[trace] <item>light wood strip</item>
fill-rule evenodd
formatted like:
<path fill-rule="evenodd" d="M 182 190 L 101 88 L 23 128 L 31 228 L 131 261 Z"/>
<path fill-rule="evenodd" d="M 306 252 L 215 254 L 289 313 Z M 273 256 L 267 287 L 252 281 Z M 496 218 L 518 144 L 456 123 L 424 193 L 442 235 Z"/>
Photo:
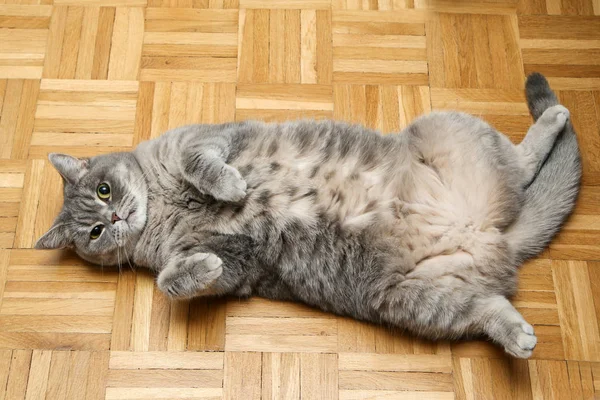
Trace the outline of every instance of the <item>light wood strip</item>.
<path fill-rule="evenodd" d="M 9 250 L 4 249 L 0 249 L 0 310 L 1 308 L 4 297 L 5 285 L 7 278 L 8 272 Z"/>
<path fill-rule="evenodd" d="M 140 61 L 144 31 L 144 11 L 140 8 L 117 8 L 115 16 L 115 24 L 110 55 L 110 62 L 108 68 L 108 79 L 113 80 L 134 80 L 138 77 L 140 65 Z"/>
<path fill-rule="evenodd" d="M 8 380 L 4 392 L 6 399 L 12 399 L 25 398 L 29 376 L 32 357 L 32 350 L 13 350 L 12 359 L 10 366 L 10 372 L 8 376 Z"/>
<path fill-rule="evenodd" d="M 171 303 L 171 310 L 170 315 L 167 348 L 168 351 L 182 351 L 186 350 L 188 333 L 187 331 L 188 327 L 189 301 L 178 301 Z"/>
<path fill-rule="evenodd" d="M 43 398 L 45 397 L 48 383 L 48 378 L 50 367 L 52 352 L 47 350 L 34 350 L 32 354 L 31 365 L 29 373 L 29 379 L 27 385 L 26 400 L 31 400 Z"/>
<path fill-rule="evenodd" d="M 113 308 L 112 302 L 100 302 L 95 299 L 79 299 L 75 300 L 69 299 L 44 299 L 22 298 L 9 298 L 4 298 L 0 315 L 100 315 L 108 315 L 112 314 Z"/>
<path fill-rule="evenodd" d="M 6 388 L 10 371 L 10 368 L 12 360 L 12 356 L 13 350 L 0 350 L 0 387 Z M 5 394 L 5 390 L 2 390 L 1 398 L 5 399 L 6 398 Z"/>
<path fill-rule="evenodd" d="M 452 380 L 450 374 L 440 374 L 413 372 L 390 372 L 368 371 L 340 371 L 339 376 L 339 386 L 341 390 L 361 390 L 368 389 L 389 390 L 410 390 L 432 391 L 437 392 L 442 391 L 452 391 Z"/>
<path fill-rule="evenodd" d="M 50 281 L 67 282 L 116 282 L 117 278 L 117 274 L 107 273 L 102 274 L 102 271 L 87 267 L 68 265 L 63 265 L 59 266 L 55 265 L 9 265 L 8 272 L 8 280 L 19 281 L 44 282 Z"/>
<path fill-rule="evenodd" d="M 112 332 L 110 349 L 114 351 L 119 351 L 130 350 L 132 331 L 133 312 L 135 297 L 135 289 L 136 275 L 132 272 L 126 272 L 119 275 L 115 298 L 115 306 L 113 316 Z"/>
<path fill-rule="evenodd" d="M 275 398 L 298 399 L 301 393 L 300 380 L 301 375 L 300 356 L 298 353 L 267 353 L 262 355 L 262 396 L 269 398 Z"/>
<path fill-rule="evenodd" d="M 150 324 L 151 320 L 152 299 L 154 280 L 149 274 L 144 274 L 140 273 L 136 274 L 135 287 L 135 296 L 133 304 L 133 311 L 131 337 L 131 347 L 133 351 L 148 351 L 149 347 L 149 332 L 151 328 Z"/>
<path fill-rule="evenodd" d="M 7 332 L 29 332 L 80 333 L 89 333 L 110 334 L 112 330 L 112 315 L 82 315 L 78 314 L 72 315 L 13 315 L 0 315 L 0 322 L 2 325 L 0 331 Z"/>
<path fill-rule="evenodd" d="M 106 400 L 120 400 L 143 399 L 169 398 L 186 399 L 221 399 L 224 391 L 220 388 L 174 388 L 170 387 L 150 388 L 112 388 L 110 387 L 106 389 Z"/>
<path fill-rule="evenodd" d="M 292 333 L 299 335 L 329 336 L 337 334 L 337 324 L 334 319 L 304 318 L 267 318 L 245 317 L 228 317 L 226 326 L 227 328 L 226 333 L 230 335 L 241 334 L 280 335 L 288 335 Z"/>
<path fill-rule="evenodd" d="M 42 181 L 43 172 L 45 167 L 45 162 L 41 160 L 31 160 L 28 166 L 24 186 L 23 201 L 20 207 L 14 246 L 18 248 L 31 248 L 37 238 L 33 237 L 35 218 L 40 198 L 40 188 Z"/>
<path fill-rule="evenodd" d="M 89 367 L 87 373 L 87 385 L 85 399 L 96 399 L 100 400 L 105 398 L 107 376 L 108 374 L 109 351 L 102 351 L 100 352 L 93 352 L 90 354 Z"/>
<path fill-rule="evenodd" d="M 227 302 L 224 300 L 217 301 L 206 299 L 194 299 L 190 304 L 190 313 L 188 319 L 188 327 L 187 350 L 190 351 L 196 350 L 219 351 L 223 351 L 225 347 L 226 316 Z"/>
<path fill-rule="evenodd" d="M 554 261 L 553 266 L 553 275 L 556 288 L 558 304 L 566 356 L 570 359 L 585 361 L 597 361 L 600 353 L 600 336 L 598 324 L 591 324 L 587 322 L 596 318 L 586 262 L 568 262 Z"/>
<path fill-rule="evenodd" d="M 243 335 L 226 335 L 225 350 L 234 352 L 239 351 L 247 351 L 264 352 L 268 351 L 289 352 L 335 352 L 337 349 L 337 336 L 329 336 L 321 337 L 317 336 L 289 335 L 257 335 L 245 334 Z"/>
<path fill-rule="evenodd" d="M 257 400 L 261 398 L 261 366 L 262 358 L 260 353 L 236 352 L 226 352 L 225 357 L 224 369 L 223 398 L 229 400 L 247 400 L 245 399 Z"/>
<path fill-rule="evenodd" d="M 300 384 L 303 399 L 337 398 L 338 390 L 337 359 L 336 354 L 325 354 L 303 353 L 300 356 L 301 375 Z"/>
<path fill-rule="evenodd" d="M 179 352 L 139 352 L 113 351 L 110 355 L 110 362 L 109 367 L 112 369 L 206 369 L 212 369 L 216 370 L 223 369 L 224 361 L 223 353 Z"/>
<path fill-rule="evenodd" d="M 268 8 L 277 9 L 281 8 L 286 9 L 328 9 L 330 6 L 330 0 L 307 0 L 309 1 L 298 0 L 240 0 L 240 7 L 252 9 L 255 8 L 259 9 Z"/>
<path fill-rule="evenodd" d="M 89 368 L 90 356 L 90 352 L 77 351 L 79 352 L 71 352 L 70 356 L 69 381 L 67 385 L 66 398 L 73 399 L 81 398 L 85 397 L 88 382 L 87 380 L 88 376 L 87 372 Z"/>
<path fill-rule="evenodd" d="M 115 370 L 110 369 L 108 373 L 107 383 L 107 387 L 152 387 L 156 388 L 165 387 L 179 387 L 183 388 L 196 387 L 218 388 L 222 387 L 223 377 L 223 372 L 220 370 L 152 370 L 148 369 L 140 370 L 127 370 L 123 369 Z"/>
<path fill-rule="evenodd" d="M 68 351 L 54 351 L 52 354 L 46 394 L 47 398 L 65 398 L 69 375 L 70 355 Z"/>
<path fill-rule="evenodd" d="M 446 355 L 389 355 L 358 353 L 339 353 L 339 367 L 340 371 L 346 370 L 381 371 L 394 371 L 399 372 L 403 371 L 448 373 L 452 373 L 452 365 L 450 357 Z"/>

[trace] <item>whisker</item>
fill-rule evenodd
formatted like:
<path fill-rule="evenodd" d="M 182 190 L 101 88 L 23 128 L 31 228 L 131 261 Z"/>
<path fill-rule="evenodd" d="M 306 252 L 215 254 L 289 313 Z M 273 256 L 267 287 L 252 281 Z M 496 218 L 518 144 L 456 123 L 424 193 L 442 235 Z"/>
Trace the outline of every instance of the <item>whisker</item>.
<path fill-rule="evenodd" d="M 131 262 L 126 250 L 124 248 L 124 253 L 128 263 L 131 270 L 131 271 L 135 271 L 135 269 L 131 263 Z"/>
<path fill-rule="evenodd" d="M 123 273 L 122 272 L 122 267 L 120 259 L 120 247 L 118 244 L 118 243 L 114 237 L 112 237 L 112 238 L 115 243 L 117 247 L 117 265 L 118 263 L 119 274 Z"/>

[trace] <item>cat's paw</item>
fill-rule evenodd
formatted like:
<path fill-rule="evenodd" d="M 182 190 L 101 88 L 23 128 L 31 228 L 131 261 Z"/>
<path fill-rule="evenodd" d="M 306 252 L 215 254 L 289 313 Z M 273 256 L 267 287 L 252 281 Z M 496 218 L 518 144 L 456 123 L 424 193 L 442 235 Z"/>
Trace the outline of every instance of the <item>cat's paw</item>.
<path fill-rule="evenodd" d="M 229 202 L 236 202 L 245 198 L 246 194 L 247 184 L 240 173 L 237 169 L 228 165 L 225 165 L 219 178 L 212 190 L 212 195 L 218 200 Z"/>
<path fill-rule="evenodd" d="M 570 117 L 570 113 L 567 108 L 559 104 L 560 105 L 555 105 L 545 110 L 540 119 L 544 124 L 547 124 L 549 129 L 553 131 L 561 131 L 564 127 L 567 121 Z"/>
<path fill-rule="evenodd" d="M 532 353 L 536 346 L 537 342 L 537 337 L 535 336 L 533 327 L 529 323 L 524 322 L 515 327 L 512 331 L 508 342 L 505 346 L 505 351 L 515 357 L 520 358 L 527 358 L 531 357 Z"/>
<path fill-rule="evenodd" d="M 159 289 L 170 297 L 175 298 L 188 298 L 193 297 L 206 290 L 222 275 L 222 260 L 214 254 L 210 253 L 196 253 L 179 262 L 175 262 L 168 265 L 158 276 L 157 283 Z"/>

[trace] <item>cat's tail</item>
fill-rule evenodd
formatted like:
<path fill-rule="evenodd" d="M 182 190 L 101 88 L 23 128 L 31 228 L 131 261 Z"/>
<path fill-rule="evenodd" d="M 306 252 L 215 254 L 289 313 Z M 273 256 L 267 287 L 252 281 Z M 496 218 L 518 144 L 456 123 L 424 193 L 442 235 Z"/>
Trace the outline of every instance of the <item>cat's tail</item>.
<path fill-rule="evenodd" d="M 571 121 L 568 120 L 563 130 L 557 138 L 553 148 L 536 176 L 525 192 L 525 201 L 519 217 L 515 223 L 507 229 L 506 233 L 508 238 L 510 247 L 516 250 L 517 260 L 520 263 L 539 254 L 548 245 L 572 211 L 578 195 L 581 176 L 581 167 L 580 154 L 576 137 Z M 526 95 L 529 108 L 534 120 L 538 119 L 547 108 L 558 104 L 558 100 L 543 75 L 536 73 L 529 75 L 526 84 Z"/>

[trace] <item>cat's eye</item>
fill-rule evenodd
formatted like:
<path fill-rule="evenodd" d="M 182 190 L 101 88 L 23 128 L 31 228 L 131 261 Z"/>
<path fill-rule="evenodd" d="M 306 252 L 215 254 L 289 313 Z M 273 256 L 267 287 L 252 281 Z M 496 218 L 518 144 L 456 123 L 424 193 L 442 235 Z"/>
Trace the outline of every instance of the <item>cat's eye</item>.
<path fill-rule="evenodd" d="M 108 200 L 110 197 L 110 186 L 106 182 L 100 183 L 97 188 L 97 194 L 100 199 L 104 200 Z"/>
<path fill-rule="evenodd" d="M 101 234 L 104 228 L 104 225 L 100 224 L 93 227 L 90 233 L 90 238 L 93 239 L 97 239 Z"/>

